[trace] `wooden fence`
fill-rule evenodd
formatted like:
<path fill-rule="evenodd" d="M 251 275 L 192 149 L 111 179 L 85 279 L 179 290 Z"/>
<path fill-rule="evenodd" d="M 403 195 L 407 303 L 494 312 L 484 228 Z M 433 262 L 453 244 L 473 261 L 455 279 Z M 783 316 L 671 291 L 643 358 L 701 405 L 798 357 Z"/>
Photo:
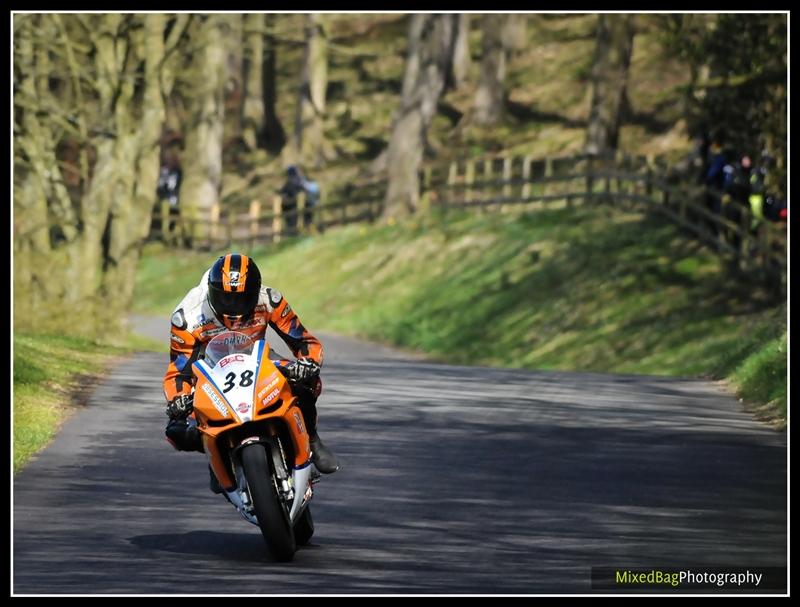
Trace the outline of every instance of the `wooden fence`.
<path fill-rule="evenodd" d="M 672 175 L 663 161 L 654 157 L 616 155 L 613 159 L 579 155 L 540 159 L 506 156 L 428 165 L 420 173 L 420 206 L 422 212 L 466 208 L 502 212 L 513 206 L 537 207 L 582 204 L 602 204 L 653 211 L 678 224 L 708 244 L 721 255 L 728 257 L 743 271 L 756 271 L 785 282 L 787 262 L 786 224 L 754 219 L 750 209 L 734 201 L 722 205 L 723 213 L 712 212 L 710 201 L 721 201 L 721 194 Z M 384 180 L 350 184 L 330 192 L 320 205 L 306 210 L 302 195 L 295 210 L 282 209 L 280 197 L 276 196 L 265 202 L 253 200 L 246 211 L 226 211 L 215 205 L 204 217 L 170 216 L 166 204 L 154 216 L 152 236 L 198 248 L 223 248 L 232 244 L 280 242 L 283 238 L 312 230 L 323 231 L 332 226 L 376 220 L 382 213 L 386 188 Z M 200 236 L 190 242 L 182 235 L 199 232 Z M 203 229 L 196 232 L 188 228 L 200 222 Z"/>

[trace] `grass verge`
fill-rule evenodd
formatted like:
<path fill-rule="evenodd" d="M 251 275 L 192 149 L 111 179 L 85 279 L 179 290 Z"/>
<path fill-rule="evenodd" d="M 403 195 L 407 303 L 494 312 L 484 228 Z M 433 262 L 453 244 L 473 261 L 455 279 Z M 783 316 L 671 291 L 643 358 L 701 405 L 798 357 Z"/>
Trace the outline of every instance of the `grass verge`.
<path fill-rule="evenodd" d="M 310 330 L 328 329 L 417 349 L 455 363 L 531 368 L 697 377 L 726 380 L 743 399 L 768 410 L 772 419 L 786 419 L 786 306 L 761 287 L 731 275 L 715 255 L 662 220 L 637 211 L 594 206 L 504 213 L 456 213 L 416 218 L 393 225 L 373 226 L 356 225 L 284 243 L 273 249 L 240 247 L 258 261 L 265 283 L 281 290 Z M 137 282 L 139 310 L 168 315 L 189 287 L 196 284 L 217 253 L 177 255 L 160 247 L 147 251 Z"/>
<path fill-rule="evenodd" d="M 129 335 L 124 346 L 106 344 L 87 337 L 16 330 L 13 337 L 13 459 L 14 473 L 18 472 L 32 457 L 49 443 L 65 420 L 80 406 L 87 392 L 99 379 L 102 373 L 121 357 L 137 350 L 158 350 L 151 340 Z"/>

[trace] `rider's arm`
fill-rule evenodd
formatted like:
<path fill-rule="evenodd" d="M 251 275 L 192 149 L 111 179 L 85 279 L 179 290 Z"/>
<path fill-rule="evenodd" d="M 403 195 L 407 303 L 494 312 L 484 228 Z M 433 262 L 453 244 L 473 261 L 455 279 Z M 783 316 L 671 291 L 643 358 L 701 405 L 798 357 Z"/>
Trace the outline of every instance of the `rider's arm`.
<path fill-rule="evenodd" d="M 176 396 L 184 394 L 191 394 L 193 389 L 192 363 L 196 361 L 202 351 L 202 343 L 196 340 L 193 334 L 184 328 L 176 326 L 173 321 L 171 325 L 170 344 L 170 361 L 163 382 L 164 394 L 168 402 L 172 401 Z"/>
<path fill-rule="evenodd" d="M 277 305 L 273 305 L 273 311 L 270 318 L 269 324 L 288 346 L 296 358 L 310 358 L 321 366 L 323 361 L 323 347 L 320 341 L 304 328 L 299 318 L 289 305 L 285 298 L 281 296 L 280 300 Z"/>

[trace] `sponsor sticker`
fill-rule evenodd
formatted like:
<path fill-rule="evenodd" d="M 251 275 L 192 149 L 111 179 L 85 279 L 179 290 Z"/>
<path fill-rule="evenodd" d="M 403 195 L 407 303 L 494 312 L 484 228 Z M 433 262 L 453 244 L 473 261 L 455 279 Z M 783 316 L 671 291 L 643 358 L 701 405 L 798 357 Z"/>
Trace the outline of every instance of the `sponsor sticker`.
<path fill-rule="evenodd" d="M 211 337 L 218 334 L 225 332 L 229 330 L 224 326 L 214 328 L 203 331 L 200 335 L 201 338 Z"/>
<path fill-rule="evenodd" d="M 272 391 L 260 400 L 265 405 L 272 401 L 275 397 L 277 397 L 280 392 L 280 389 L 276 388 Z"/>
<path fill-rule="evenodd" d="M 285 306 L 285 307 L 280 316 L 282 318 L 286 317 L 291 311 L 291 306 L 287 303 Z"/>
<path fill-rule="evenodd" d="M 237 410 L 241 413 L 245 413 L 250 409 L 251 405 L 245 402 L 241 402 L 237 407 Z"/>
<path fill-rule="evenodd" d="M 181 344 L 185 344 L 185 340 L 173 333 L 171 333 L 170 338 L 171 340 Z"/>
<path fill-rule="evenodd" d="M 298 411 L 294 411 L 293 416 L 299 433 L 303 433 L 304 431 L 303 423 L 302 418 L 299 412 Z"/>
<path fill-rule="evenodd" d="M 220 369 L 227 365 L 234 362 L 244 362 L 245 358 L 242 354 L 236 354 L 225 357 L 219 363 Z"/>
<path fill-rule="evenodd" d="M 209 384 L 203 384 L 203 391 L 208 395 L 214 406 L 223 417 L 229 417 L 229 409 Z"/>
<path fill-rule="evenodd" d="M 271 380 L 268 385 L 267 385 L 258 392 L 257 397 L 258 400 L 261 400 L 264 395 L 277 384 L 279 380 L 278 373 L 274 373 L 267 378 Z"/>

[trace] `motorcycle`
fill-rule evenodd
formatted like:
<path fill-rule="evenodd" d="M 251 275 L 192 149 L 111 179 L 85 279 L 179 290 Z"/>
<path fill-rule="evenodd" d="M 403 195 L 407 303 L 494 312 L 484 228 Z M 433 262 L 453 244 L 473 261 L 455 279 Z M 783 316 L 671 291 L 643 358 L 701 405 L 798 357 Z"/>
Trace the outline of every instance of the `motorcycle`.
<path fill-rule="evenodd" d="M 258 526 L 269 549 L 278 560 L 291 561 L 298 546 L 307 544 L 315 531 L 309 503 L 313 495 L 313 487 L 319 476 L 311 461 L 310 440 L 298 402 L 287 379 L 269 358 L 270 346 L 264 339 L 256 341 L 244 333 L 228 330 L 208 341 L 204 357 L 193 363 L 195 379 L 194 414 L 211 469 L 228 500 L 248 522 Z"/>

